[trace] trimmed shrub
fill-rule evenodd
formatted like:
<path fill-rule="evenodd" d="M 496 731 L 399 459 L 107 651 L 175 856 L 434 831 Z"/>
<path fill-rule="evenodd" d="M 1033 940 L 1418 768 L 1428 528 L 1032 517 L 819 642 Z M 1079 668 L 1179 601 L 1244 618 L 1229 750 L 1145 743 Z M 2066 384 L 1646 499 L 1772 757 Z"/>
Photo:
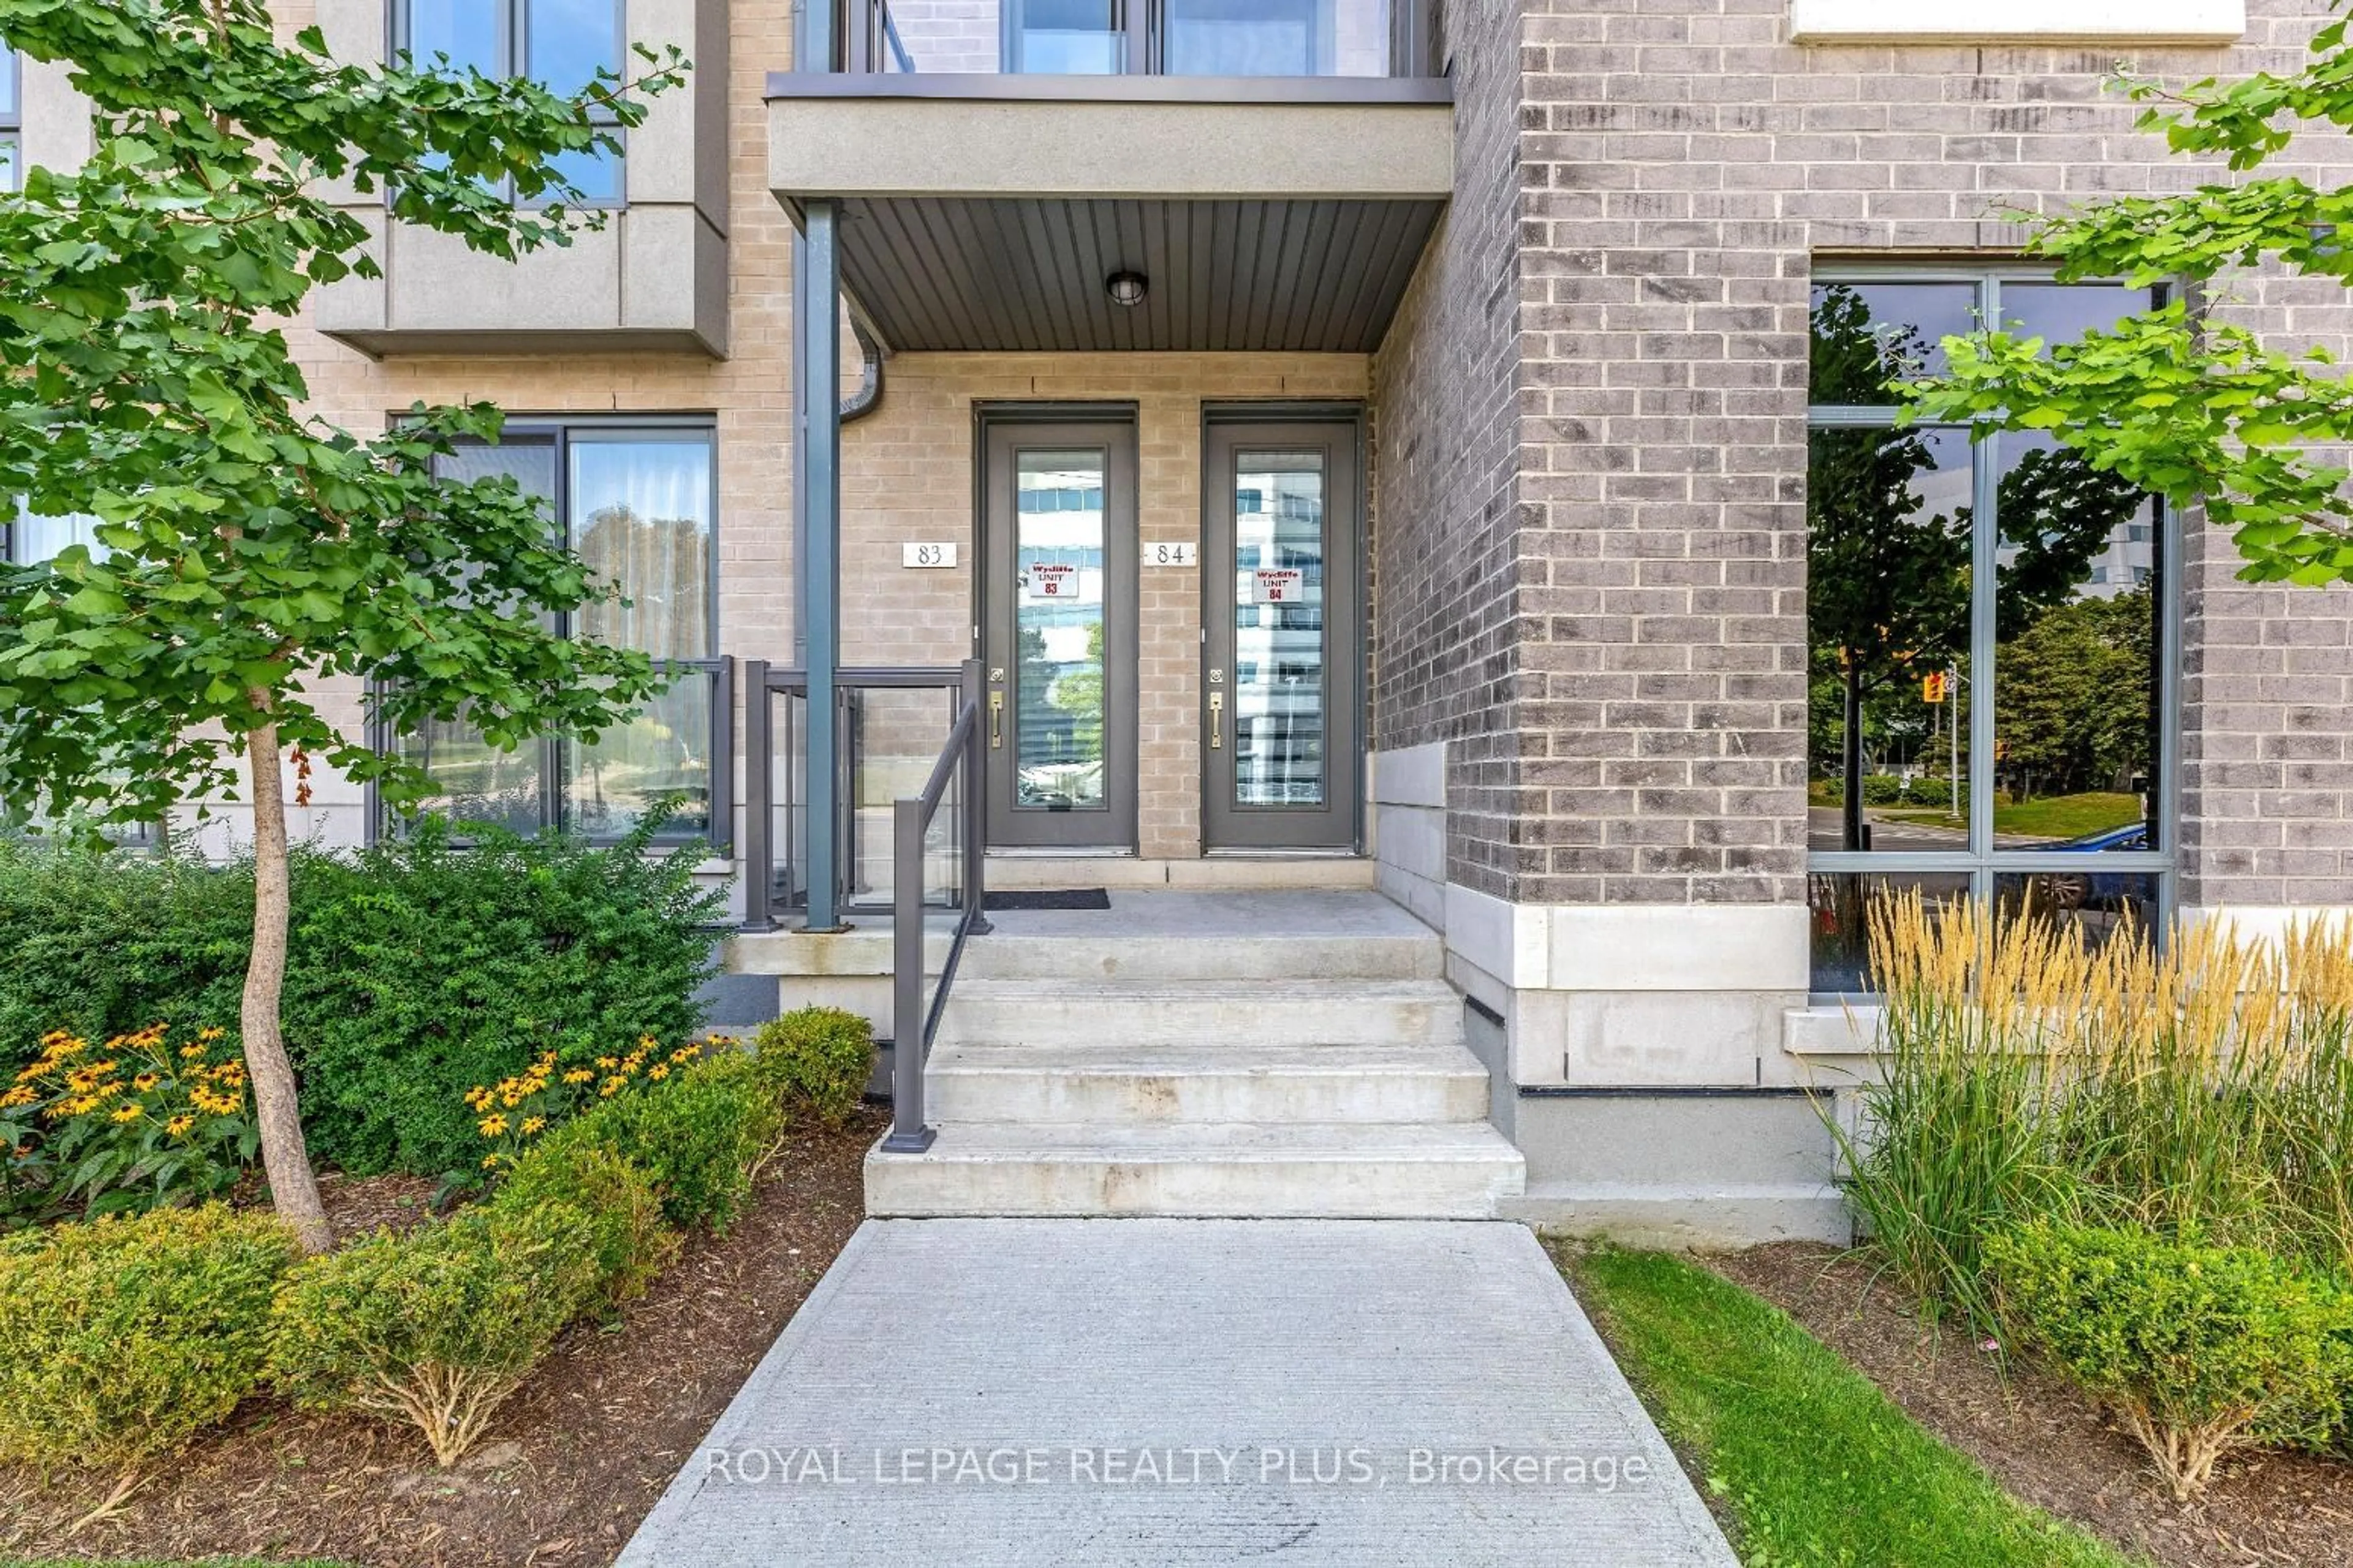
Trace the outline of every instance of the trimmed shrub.
<path fill-rule="evenodd" d="M 757 1075 L 754 1060 L 743 1053 L 727 1053 L 698 1061 L 656 1089 L 619 1096 L 544 1137 L 538 1148 L 562 1150 L 583 1141 L 603 1145 L 646 1173 L 660 1194 L 664 1218 L 681 1229 L 701 1226 L 723 1231 L 738 1216 L 752 1185 L 754 1172 L 776 1143 L 785 1119 L 773 1091 Z"/>
<path fill-rule="evenodd" d="M 216 1204 L 23 1233 L 0 1244 L 0 1455 L 42 1466 L 63 1462 L 131 1467 L 177 1447 L 201 1429 L 227 1417 L 264 1375 L 271 1296 L 298 1253 L 291 1232 L 269 1215 L 238 1215 Z"/>
<path fill-rule="evenodd" d="M 1987 1237 L 1984 1248 L 2004 1318 L 2017 1336 L 2089 1391 L 2114 1404 L 2181 1500 L 2202 1489 L 2222 1454 L 2259 1441 L 2316 1442 L 2338 1426 L 2353 1363 L 2353 1296 L 2262 1252 L 2168 1241 L 2146 1231 L 2100 1228 L 2040 1219 Z"/>
<path fill-rule="evenodd" d="M 208 1025 L 235 1026 L 250 935 L 253 891 L 249 866 L 214 869 L 195 859 L 100 852 L 0 837 L 0 931 L 6 932 L 6 962 L 0 970 L 0 1079 L 10 1079 L 38 1054 L 42 1038 L 56 1029 L 98 1041 L 164 1022 L 176 1033 Z"/>
<path fill-rule="evenodd" d="M 311 1152 L 356 1174 L 399 1169 L 436 1177 L 478 1166 L 480 1152 L 466 1091 L 518 1074 L 550 1048 L 572 1063 L 638 1040 L 691 1038 L 702 1022 L 695 994 L 711 971 L 710 923 L 719 918 L 723 896 L 696 884 L 697 848 L 658 854 L 654 821 L 608 847 L 554 834 L 526 839 L 492 827 L 469 828 L 470 847 L 455 845 L 448 824 L 428 816 L 408 835 L 355 853 L 297 849 L 282 1021 L 301 1076 Z M 52 1029 L 98 1040 L 164 1023 L 175 1033 L 208 1025 L 236 1031 L 253 911 L 250 864 L 211 868 L 193 860 L 103 855 L 0 840 L 0 931 L 7 933 L 0 991 L 0 1083 L 28 1063 Z"/>
<path fill-rule="evenodd" d="M 521 1074 L 550 1049 L 569 1066 L 643 1038 L 686 1039 L 702 1021 L 693 996 L 711 970 L 711 936 L 702 929 L 720 905 L 693 880 L 694 849 L 652 858 L 650 826 L 607 848 L 552 834 L 528 839 L 489 828 L 470 829 L 471 847 L 453 847 L 447 826 L 428 817 L 410 836 L 324 864 L 297 895 L 287 1000 L 287 1035 L 304 1080 L 306 1121 L 314 1152 L 357 1173 L 396 1169 L 437 1175 L 478 1168 L 481 1151 L 468 1090 Z"/>
<path fill-rule="evenodd" d="M 789 1109 L 805 1106 L 828 1128 L 841 1127 L 857 1109 L 875 1067 L 872 1026 L 866 1018 L 841 1009 L 809 1005 L 784 1015 L 760 1027 L 753 1041 L 760 1078 L 775 1086 Z"/>
<path fill-rule="evenodd" d="M 477 1440 L 490 1418 L 543 1358 L 557 1335 L 596 1296 L 599 1288 L 599 1228 L 583 1207 L 549 1201 L 529 1207 L 484 1206 L 398 1235 L 385 1232 L 337 1253 L 307 1260 L 290 1273 L 269 1317 L 269 1373 L 279 1390 L 306 1408 L 357 1410 L 417 1427 L 443 1468 L 454 1463 Z"/>
<path fill-rule="evenodd" d="M 500 1184 L 491 1206 L 498 1211 L 523 1212 L 551 1202 L 568 1202 L 583 1209 L 591 1225 L 600 1286 L 608 1303 L 617 1304 L 640 1296 L 675 1253 L 681 1238 L 664 1220 L 660 1197 L 649 1175 L 603 1143 L 578 1138 L 536 1145 L 520 1157 Z"/>

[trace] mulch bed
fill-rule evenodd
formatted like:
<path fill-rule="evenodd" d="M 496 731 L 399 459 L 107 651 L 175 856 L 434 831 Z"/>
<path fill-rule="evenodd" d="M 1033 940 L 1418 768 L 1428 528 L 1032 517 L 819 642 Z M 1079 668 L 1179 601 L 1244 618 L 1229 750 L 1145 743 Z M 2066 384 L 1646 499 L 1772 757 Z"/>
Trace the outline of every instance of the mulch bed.
<path fill-rule="evenodd" d="M 1780 1307 L 1863 1373 L 1917 1422 L 1976 1460 L 2010 1493 L 2170 1568 L 2214 1568 L 2227 1564 L 2342 1565 L 2353 1557 L 2353 1464 L 2269 1452 L 2242 1452 L 2224 1459 L 2208 1493 L 2188 1504 L 2175 1504 L 2135 1441 L 2083 1394 L 2027 1367 L 2003 1368 L 1965 1331 L 1926 1324 L 1894 1287 L 1875 1282 L 1868 1264 L 1815 1243 L 1783 1243 L 1704 1260 L 1730 1279 Z"/>
<path fill-rule="evenodd" d="M 236 1555 L 323 1557 L 372 1568 L 565 1568 L 609 1563 L 862 1219 L 861 1160 L 884 1119 L 869 1111 L 840 1132 L 798 1131 L 765 1173 L 750 1210 L 724 1237 L 695 1237 L 646 1297 L 629 1305 L 617 1327 L 577 1326 L 498 1415 L 476 1450 L 451 1471 L 436 1470 L 419 1436 L 352 1417 L 304 1415 L 270 1402 L 251 1401 L 227 1427 L 160 1467 L 118 1514 L 69 1535 L 69 1527 L 105 1499 L 115 1477 L 58 1476 L 46 1486 L 27 1471 L 0 1466 L 0 1558 L 18 1553 L 137 1558 Z M 322 1192 L 339 1237 L 416 1222 L 426 1211 L 433 1184 L 392 1178 L 327 1184 Z"/>

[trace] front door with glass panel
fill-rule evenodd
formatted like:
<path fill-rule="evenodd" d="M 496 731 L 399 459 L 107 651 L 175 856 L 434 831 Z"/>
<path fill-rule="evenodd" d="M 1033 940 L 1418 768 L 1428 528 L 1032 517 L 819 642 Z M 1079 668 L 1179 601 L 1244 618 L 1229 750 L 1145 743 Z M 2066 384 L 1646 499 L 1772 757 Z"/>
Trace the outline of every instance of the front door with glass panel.
<path fill-rule="evenodd" d="M 983 639 L 987 673 L 989 839 L 993 847 L 1133 851 L 1136 843 L 1137 544 L 1135 431 L 1132 420 L 1031 422 L 993 419 L 985 426 Z"/>
<path fill-rule="evenodd" d="M 1204 839 L 1209 849 L 1352 848 L 1359 842 L 1361 679 L 1358 426 L 1352 418 L 1312 421 L 1216 421 L 1205 439 L 1206 526 L 1202 552 L 1205 589 Z"/>

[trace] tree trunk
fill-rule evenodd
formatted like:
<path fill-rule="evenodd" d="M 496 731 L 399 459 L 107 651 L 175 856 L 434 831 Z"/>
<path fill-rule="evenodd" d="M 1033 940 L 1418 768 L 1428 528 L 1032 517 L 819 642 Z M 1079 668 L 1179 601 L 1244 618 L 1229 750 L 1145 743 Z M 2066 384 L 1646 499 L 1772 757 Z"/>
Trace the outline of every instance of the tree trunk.
<path fill-rule="evenodd" d="M 287 956 L 290 900 L 290 858 L 278 731 L 265 723 L 248 736 L 248 757 L 254 819 L 255 901 L 252 949 L 242 996 L 241 1021 L 243 1053 L 253 1090 L 263 1160 L 276 1213 L 292 1227 L 303 1250 L 316 1255 L 331 1248 L 332 1237 L 311 1166 L 300 1117 L 295 1079 L 282 1039 L 280 1008 Z M 269 697 L 259 690 L 251 695 L 258 710 L 268 712 Z"/>
<path fill-rule="evenodd" d="M 1843 678 L 1843 732 L 1841 752 L 1842 781 L 1841 802 L 1841 840 L 1844 850 L 1856 851 L 1867 847 L 1864 842 L 1864 790 L 1862 774 L 1863 751 L 1862 729 L 1862 673 L 1850 656 Z"/>

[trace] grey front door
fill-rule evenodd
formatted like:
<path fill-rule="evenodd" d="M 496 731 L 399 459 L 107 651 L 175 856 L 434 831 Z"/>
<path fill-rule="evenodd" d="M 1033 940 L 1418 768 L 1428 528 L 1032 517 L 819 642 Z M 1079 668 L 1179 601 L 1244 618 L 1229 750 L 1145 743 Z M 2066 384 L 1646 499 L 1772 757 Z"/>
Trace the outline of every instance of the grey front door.
<path fill-rule="evenodd" d="M 1205 437 L 1204 626 L 1205 842 L 1214 849 L 1352 848 L 1360 841 L 1362 698 L 1360 426 L 1354 417 L 1281 420 L 1213 416 Z"/>
<path fill-rule="evenodd" d="M 1133 418 L 1030 420 L 1008 415 L 987 417 L 983 426 L 983 647 L 987 670 L 989 839 L 992 847 L 1133 851 L 1136 846 L 1137 526 L 1135 428 Z"/>

